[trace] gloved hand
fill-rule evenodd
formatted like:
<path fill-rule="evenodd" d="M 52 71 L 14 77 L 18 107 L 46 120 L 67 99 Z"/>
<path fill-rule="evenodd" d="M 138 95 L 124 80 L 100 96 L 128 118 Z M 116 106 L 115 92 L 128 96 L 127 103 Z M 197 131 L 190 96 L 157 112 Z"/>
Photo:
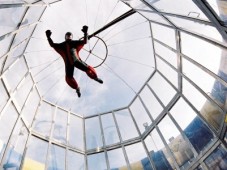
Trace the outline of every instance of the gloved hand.
<path fill-rule="evenodd" d="M 88 30 L 88 26 L 85 25 L 83 26 L 81 31 L 85 33 L 83 34 L 87 34 Z"/>
<path fill-rule="evenodd" d="M 51 38 L 50 37 L 52 33 L 50 30 L 46 30 L 46 34 L 47 38 Z"/>

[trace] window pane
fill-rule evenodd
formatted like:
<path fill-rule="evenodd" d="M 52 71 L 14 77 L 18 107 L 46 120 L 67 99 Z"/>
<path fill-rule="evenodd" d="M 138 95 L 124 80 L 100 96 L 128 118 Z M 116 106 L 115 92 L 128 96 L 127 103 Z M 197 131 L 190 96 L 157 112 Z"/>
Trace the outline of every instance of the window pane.
<path fill-rule="evenodd" d="M 0 81 L 0 95 L 1 93 L 0 102 L 0 111 L 2 111 L 2 109 L 3 109 L 5 105 L 8 100 L 9 97 L 4 86 L 3 85 L 2 81 Z"/>
<path fill-rule="evenodd" d="M 93 117 L 95 118 L 85 119 L 85 125 L 86 139 L 86 143 L 87 149 L 91 149 L 95 148 L 99 149 L 99 147 L 103 147 L 103 145 L 101 131 L 98 117 Z"/>
<path fill-rule="evenodd" d="M 68 151 L 67 156 L 67 166 L 68 170 L 83 170 L 85 169 L 84 160 L 84 155 L 71 151 Z"/>
<path fill-rule="evenodd" d="M 74 147 L 81 148 L 79 149 L 84 150 L 84 134 L 83 125 L 83 121 L 82 119 L 77 117 L 72 114 L 70 114 L 70 118 L 69 131 L 69 145 L 73 146 Z"/>
<path fill-rule="evenodd" d="M 4 77 L 4 79 L 7 83 L 7 88 L 9 88 L 9 91 L 14 91 L 17 86 L 22 79 L 25 75 L 28 70 L 26 64 L 25 60 L 23 57 L 14 65 L 13 66 L 10 70 L 5 73 L 3 79 Z"/>
<path fill-rule="evenodd" d="M 105 156 L 104 152 L 95 154 L 91 155 L 88 155 L 87 160 L 88 158 L 88 169 L 91 170 L 105 170 L 107 169 Z"/>
<path fill-rule="evenodd" d="M 164 43 L 175 49 L 176 49 L 176 45 L 175 32 L 173 29 L 166 27 L 156 24 L 152 23 L 152 30 L 154 38 L 155 38 Z M 164 35 L 166 36 L 163 36 Z"/>
<path fill-rule="evenodd" d="M 40 98 L 38 92 L 36 88 L 33 88 L 33 89 L 28 99 L 26 104 L 23 109 L 21 113 L 22 115 L 23 121 L 24 119 L 26 124 L 29 128 L 31 126 L 33 119 L 38 108 L 39 102 L 40 102 Z"/>
<path fill-rule="evenodd" d="M 19 107 L 20 112 L 22 108 L 24 104 L 24 103 L 26 100 L 28 96 L 31 91 L 31 89 L 33 85 L 32 77 L 29 74 L 22 83 L 17 91 L 15 95 L 15 99 L 14 102 L 16 102 Z"/>
<path fill-rule="evenodd" d="M 51 170 L 65 170 L 65 149 L 56 145 L 51 144 L 53 145 L 50 146 L 50 150 L 48 162 L 48 168 L 46 169 Z"/>
<path fill-rule="evenodd" d="M 223 146 L 221 145 L 215 149 L 207 159 L 206 157 L 205 163 L 208 167 L 208 169 L 218 169 L 222 170 L 227 169 L 227 155 L 226 148 Z"/>
<path fill-rule="evenodd" d="M 148 114 L 142 104 L 140 100 L 137 98 L 132 104 L 130 107 L 131 112 L 134 117 L 137 124 L 141 133 L 142 134 L 146 129 L 147 128 L 143 125 L 146 124 L 150 125 L 151 124 L 151 120 L 148 115 Z"/>
<path fill-rule="evenodd" d="M 131 168 L 134 169 L 142 169 L 140 170 L 147 169 L 152 170 L 152 169 L 149 159 L 147 157 L 146 153 L 142 144 L 143 143 L 138 143 L 125 147 L 130 164 Z"/>
<path fill-rule="evenodd" d="M 166 105 L 169 103 L 176 93 L 176 92 L 164 78 L 159 75 L 161 74 L 156 73 L 151 79 L 148 83 L 150 86 L 154 91 L 165 106 Z"/>
<path fill-rule="evenodd" d="M 141 98 L 142 96 L 143 101 L 148 109 L 150 113 L 153 118 L 154 119 L 158 118 L 157 117 L 163 110 L 162 106 L 160 104 L 155 97 L 151 91 L 146 85 L 140 94 Z"/>
<path fill-rule="evenodd" d="M 10 35 L 6 37 L 1 37 L 0 40 L 0 47 L 1 45 L 0 53 L 0 57 L 1 57 L 7 53 L 9 49 L 9 47 L 13 37 L 13 35 Z M 0 66 L 1 69 L 3 67 L 1 66 Z M 1 59 L 3 59 L 2 57 Z"/>
<path fill-rule="evenodd" d="M 19 121 L 16 126 L 13 132 L 10 143 L 10 147 L 7 151 L 6 154 L 6 158 L 4 161 L 3 165 L 4 169 L 9 169 L 4 167 L 9 167 L 19 169 L 23 155 L 28 135 L 28 131 L 27 130 L 23 124 L 22 121 Z"/>
<path fill-rule="evenodd" d="M 39 106 L 38 112 L 35 118 L 35 121 L 33 125 L 33 129 L 42 134 L 43 135 L 48 136 L 49 138 L 52 123 L 53 119 L 54 109 L 55 108 L 50 105 L 44 102 L 42 102 L 40 108 Z"/>
<path fill-rule="evenodd" d="M 124 156 L 121 148 L 117 149 L 115 149 L 107 152 L 110 166 L 110 169 L 117 169 L 121 167 L 127 167 L 126 163 L 125 158 Z"/>
<path fill-rule="evenodd" d="M 138 134 L 136 130 L 136 128 L 130 114 L 128 110 L 120 110 L 122 111 L 115 112 L 115 114 L 117 122 L 121 135 L 121 136 L 123 140 L 127 140 L 138 136 Z M 127 124 L 125 123 L 126 121 L 127 123 Z"/>
<path fill-rule="evenodd" d="M 103 132 L 104 130 L 105 144 L 108 145 L 109 145 L 120 142 L 116 127 L 114 122 L 112 114 L 106 114 L 102 116 L 101 115 L 102 122 Z"/>
<path fill-rule="evenodd" d="M 45 165 L 47 154 L 48 143 L 35 137 L 31 136 L 29 139 L 29 142 L 27 148 L 26 153 L 23 164 L 23 168 L 22 169 L 42 170 L 45 170 Z"/>
<path fill-rule="evenodd" d="M 174 169 L 174 162 L 172 158 L 171 158 L 164 145 L 156 129 L 155 129 L 146 137 L 145 142 L 151 158 L 152 159 L 157 170 L 172 169 Z"/>
<path fill-rule="evenodd" d="M 0 11 L 0 24 L 1 22 L 0 29 L 0 36 L 1 36 L 14 30 L 18 27 L 17 26 L 21 20 L 24 12 L 26 8 L 24 7 L 15 7 L 13 8 L 1 8 Z"/>
<path fill-rule="evenodd" d="M 5 112 L 1 112 L 0 123 L 0 158 L 1 158 L 4 151 L 7 143 L 12 131 L 15 124 L 16 120 L 18 117 L 18 115 L 16 111 L 14 106 L 13 106 L 11 102 L 9 106 L 7 106 L 6 110 L 3 111 Z"/>
<path fill-rule="evenodd" d="M 159 123 L 158 127 L 159 125 L 160 130 L 166 141 L 175 158 L 177 162 L 180 167 L 187 167 L 188 161 L 192 161 L 194 159 L 194 155 L 192 151 L 190 146 L 184 138 L 180 133 L 174 124 L 171 120 L 168 115 L 164 117 L 164 119 Z"/>
<path fill-rule="evenodd" d="M 68 114 L 67 112 L 60 109 L 57 109 L 56 115 L 55 117 L 55 121 L 53 134 L 53 138 L 58 140 L 63 143 L 66 143 L 66 139 L 67 123 L 67 118 Z"/>

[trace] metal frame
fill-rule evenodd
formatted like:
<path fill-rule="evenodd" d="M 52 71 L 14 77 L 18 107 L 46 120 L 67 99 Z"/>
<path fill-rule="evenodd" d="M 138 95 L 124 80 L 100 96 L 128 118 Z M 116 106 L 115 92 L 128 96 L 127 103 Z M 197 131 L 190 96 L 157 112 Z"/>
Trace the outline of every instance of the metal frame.
<path fill-rule="evenodd" d="M 182 58 L 183 58 L 190 62 L 223 84 L 227 86 L 227 82 L 217 75 L 197 62 L 182 53 L 181 48 L 181 32 L 185 33 L 206 41 L 223 49 L 227 49 L 226 45 L 207 37 L 182 28 L 178 28 L 165 16 L 172 16 L 189 20 L 196 21 L 196 22 L 217 27 L 216 22 L 210 22 L 186 16 L 161 12 L 156 9 L 145 1 L 140 0 L 154 11 L 144 11 L 146 12 L 156 13 L 165 19 L 170 25 L 166 25 L 155 21 L 150 20 L 150 24 L 149 22 L 153 52 L 154 50 L 155 70 L 137 93 L 131 102 L 126 107 L 118 108 L 112 111 L 107 112 L 85 117 L 75 114 L 48 101 L 44 100 L 38 91 L 40 99 L 40 103 L 36 110 L 32 123 L 29 128 L 25 119 L 21 113 L 30 97 L 33 90 L 37 88 L 37 84 L 34 81 L 26 61 L 26 66 L 28 70 L 22 78 L 13 92 L 8 91 L 6 82 L 4 80 L 4 76 L 11 67 L 18 62 L 20 58 L 16 59 L 5 71 L 3 66 L 0 78 L 3 84 L 4 88 L 8 95 L 8 99 L 0 113 L 4 112 L 11 103 L 16 110 L 18 116 L 13 128 L 14 129 L 18 122 L 21 121 L 26 128 L 28 133 L 28 137 L 26 143 L 21 164 L 22 167 L 28 146 L 28 140 L 32 136 L 48 142 L 48 152 L 46 156 L 48 157 L 51 145 L 53 144 L 65 149 L 65 167 L 67 170 L 67 157 L 68 149 L 84 155 L 85 161 L 85 169 L 88 169 L 87 156 L 93 154 L 104 152 L 106 161 L 107 169 L 111 169 L 107 152 L 114 149 L 121 148 L 125 158 L 128 169 L 132 169 L 124 146 L 133 145 L 131 144 L 141 143 L 144 148 L 153 169 L 155 170 L 155 166 L 144 141 L 147 136 L 151 133 L 153 129 L 156 129 L 159 135 L 174 163 L 175 169 L 180 169 L 173 154 L 158 127 L 158 125 L 167 114 L 173 123 L 184 138 L 196 157 L 194 161 L 190 164 L 188 168 L 191 169 L 196 167 L 200 164 L 206 168 L 207 168 L 203 161 L 224 141 L 220 137 L 223 137 L 224 132 L 223 128 L 217 131 L 203 118 L 199 112 L 182 93 L 182 88 L 183 78 L 186 80 L 208 100 L 217 106 L 220 111 L 225 114 L 226 110 L 217 105 L 208 95 L 191 80 L 182 73 Z M 186 136 L 181 128 L 173 117 L 169 112 L 172 107 L 177 103 L 180 98 L 183 98 L 186 102 L 195 112 L 215 135 L 216 137 L 212 143 L 206 148 L 203 153 L 199 155 Z M 47 138 L 33 130 L 32 128 L 39 109 L 42 102 L 49 104 L 56 111 L 54 111 L 50 133 L 50 137 Z M 99 123 L 101 130 L 101 135 L 103 143 L 103 147 L 97 152 L 95 149 L 87 150 L 86 144 L 85 119 L 94 118 L 98 116 Z M 72 114 L 83 120 L 83 125 L 84 151 L 76 148 L 72 148 L 68 145 L 69 139 L 70 114 Z M 177 92 L 166 107 L 156 93 L 148 83 L 156 73 L 158 74 Z M 128 110 L 131 118 L 139 136 L 125 141 L 123 140 L 120 132 L 120 128 L 116 119 L 115 112 L 126 109 Z M 56 112 L 59 108 L 67 112 L 66 139 L 66 144 L 62 144 L 61 142 L 54 140 L 52 136 L 53 134 Z M 175 49 L 160 41 L 154 38 L 152 30 L 152 23 L 158 24 L 165 27 L 175 29 L 176 49 Z M 120 143 L 109 145 L 111 146 L 106 146 L 105 141 L 104 130 L 102 124 L 101 116 L 107 114 L 112 115 L 120 142 Z M 140 101 L 147 114 L 153 123 L 141 134 L 139 128 L 131 110 L 130 107 L 137 98 Z M 149 89 L 161 106 L 162 106 L 163 110 L 155 120 L 153 118 L 140 95 L 141 91 L 146 87 Z M 20 85 L 27 82 L 22 81 L 28 76 L 32 77 L 33 85 L 28 94 L 21 109 L 16 104 L 13 96 L 17 91 Z M 175 87 L 167 77 L 166 77 L 158 70 L 156 62 L 156 56 L 164 62 L 178 74 L 178 87 Z M 167 61 L 155 52 L 154 43 L 158 43 L 169 49 L 177 54 L 177 68 L 174 67 Z M 135 13 L 135 10 L 130 10 L 129 12 L 123 15 L 91 35 L 94 36 L 100 32 L 124 19 L 129 16 Z M 40 22 L 38 21 L 34 23 L 20 28 L 5 35 L 1 36 L 1 38 L 8 36 L 12 34 L 15 36 L 12 39 L 10 47 L 7 53 L 0 58 L 6 57 L 11 50 L 12 44 L 17 33 L 23 29 L 26 29 L 32 25 L 36 25 Z M 0 8 L 9 8 L 21 6 L 46 6 L 49 4 L 6 4 L 4 5 L 0 5 Z M 6 154 L 9 149 L 9 145 L 12 138 L 13 130 L 12 131 L 1 161 L 1 167 L 6 158 Z M 33 31 L 29 38 L 22 41 L 21 43 L 28 40 L 25 49 L 34 31 Z M 223 30 L 223 26 L 218 25 L 218 29 Z M 220 127 L 226 126 L 225 125 L 224 119 Z M 48 159 L 46 158 L 46 168 L 47 170 Z M 28 9 L 28 7 L 21 20 L 22 21 Z M 20 44 L 20 43 L 14 47 L 16 49 Z M 143 11 L 138 8 L 137 12 Z M 211 12 L 206 9 L 208 13 Z M 200 4 L 204 9 L 205 7 Z M 2 115 L 0 114 L 0 120 Z M 21 56 L 25 58 L 24 55 Z"/>

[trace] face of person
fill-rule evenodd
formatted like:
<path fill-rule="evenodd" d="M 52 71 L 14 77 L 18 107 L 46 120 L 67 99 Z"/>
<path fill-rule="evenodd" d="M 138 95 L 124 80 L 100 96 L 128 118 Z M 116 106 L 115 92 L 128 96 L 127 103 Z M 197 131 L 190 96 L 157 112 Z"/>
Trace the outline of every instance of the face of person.
<path fill-rule="evenodd" d="M 71 35 L 66 35 L 65 38 L 65 40 L 72 40 L 73 36 Z"/>

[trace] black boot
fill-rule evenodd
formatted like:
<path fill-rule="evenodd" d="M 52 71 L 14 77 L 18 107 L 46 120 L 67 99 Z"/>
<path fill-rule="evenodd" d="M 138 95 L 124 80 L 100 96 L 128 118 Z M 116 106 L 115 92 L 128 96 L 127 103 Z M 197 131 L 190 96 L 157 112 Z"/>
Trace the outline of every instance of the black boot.
<path fill-rule="evenodd" d="M 76 92 L 79 98 L 81 95 L 80 89 L 79 86 L 76 90 Z"/>
<path fill-rule="evenodd" d="M 103 80 L 99 79 L 101 78 L 95 78 L 97 79 L 93 79 L 101 84 L 103 84 Z"/>

